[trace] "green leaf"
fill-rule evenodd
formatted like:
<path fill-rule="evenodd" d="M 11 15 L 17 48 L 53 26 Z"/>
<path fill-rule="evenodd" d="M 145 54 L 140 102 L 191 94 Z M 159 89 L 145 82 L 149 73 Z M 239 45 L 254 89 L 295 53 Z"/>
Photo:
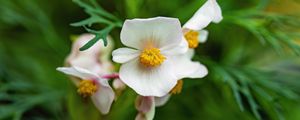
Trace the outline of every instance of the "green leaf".
<path fill-rule="evenodd" d="M 104 10 L 95 0 L 89 0 L 89 2 L 84 2 L 80 0 L 72 0 L 76 3 L 81 7 L 84 8 L 86 13 L 90 15 L 90 17 L 81 21 L 74 23 L 71 24 L 71 26 L 76 26 L 74 27 L 83 26 L 86 31 L 95 35 L 95 37 L 82 47 L 81 46 L 80 51 L 83 51 L 90 48 L 92 46 L 98 41 L 101 39 L 103 40 L 104 46 L 107 46 L 107 37 L 110 31 L 115 27 L 121 27 L 122 25 L 119 19 L 113 15 Z M 87 28 L 90 27 L 92 27 L 93 24 L 103 24 L 108 25 L 101 30 L 95 30 L 91 28 Z"/>
<path fill-rule="evenodd" d="M 86 26 L 86 25 L 90 26 L 95 23 L 98 23 L 111 24 L 111 22 L 103 18 L 97 16 L 93 16 L 91 17 L 86 19 L 78 22 L 72 23 L 69 25 L 76 27 L 82 26 Z"/>
<path fill-rule="evenodd" d="M 115 26 L 108 26 L 108 27 L 100 31 L 96 31 L 88 28 L 86 27 L 84 27 L 87 31 L 94 34 L 96 36 L 92 39 L 82 47 L 81 46 L 80 51 L 82 51 L 86 50 L 95 44 L 98 40 L 102 39 L 104 43 L 104 46 L 107 46 L 108 42 L 107 41 L 107 37 L 109 33 L 114 27 Z"/>
<path fill-rule="evenodd" d="M 97 34 L 93 34 L 96 36 L 92 39 L 82 47 L 81 46 L 80 51 L 82 51 L 86 50 L 92 46 L 100 39 L 101 39 L 101 35 Z M 103 39 L 104 43 L 106 43 L 105 39 L 104 41 Z"/>

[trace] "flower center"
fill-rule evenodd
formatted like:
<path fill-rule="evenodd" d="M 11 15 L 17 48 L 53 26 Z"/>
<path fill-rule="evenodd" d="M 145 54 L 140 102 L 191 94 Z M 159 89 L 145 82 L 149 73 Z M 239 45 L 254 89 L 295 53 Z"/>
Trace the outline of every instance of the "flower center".
<path fill-rule="evenodd" d="M 191 48 L 196 48 L 197 47 L 199 43 L 198 38 L 199 34 L 198 31 L 191 30 L 187 31 L 184 35 L 184 36 L 188 43 L 190 49 Z"/>
<path fill-rule="evenodd" d="M 96 81 L 88 80 L 81 80 L 79 84 L 77 92 L 84 97 L 87 97 L 93 95 L 98 89 L 98 87 L 96 83 L 94 82 Z"/>
<path fill-rule="evenodd" d="M 168 93 L 173 94 L 177 94 L 181 93 L 183 84 L 183 80 L 178 80 L 176 86 Z"/>
<path fill-rule="evenodd" d="M 144 51 L 140 54 L 139 58 L 140 62 L 141 63 L 147 67 L 153 67 L 161 65 L 166 58 L 166 57 L 161 54 L 159 49 L 157 48 L 146 48 L 148 49 L 144 49 Z"/>

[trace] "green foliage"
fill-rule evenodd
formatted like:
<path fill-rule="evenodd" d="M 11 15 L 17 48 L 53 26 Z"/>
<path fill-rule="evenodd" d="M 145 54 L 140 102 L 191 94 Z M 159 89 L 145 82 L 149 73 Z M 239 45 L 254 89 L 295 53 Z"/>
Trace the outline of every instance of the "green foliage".
<path fill-rule="evenodd" d="M 11 119 L 17 120 L 24 119 L 24 115 L 28 119 L 63 118 L 67 119 L 68 116 L 63 117 L 62 112 L 64 108 L 62 103 L 65 92 L 68 88 L 65 77 L 55 71 L 55 67 L 61 64 L 61 61 L 64 57 L 66 50 L 65 42 L 60 38 L 45 11 L 34 1 L 24 1 L 21 0 L 17 1 L 0 1 L 1 6 L 0 7 L 0 32 L 1 36 L 0 47 L 0 103 L 0 120 Z M 44 56 L 45 52 L 49 56 Z"/>
<path fill-rule="evenodd" d="M 246 29 L 258 38 L 263 45 L 267 44 L 271 46 L 278 54 L 283 55 L 285 50 L 284 51 L 285 47 L 289 48 L 293 54 L 300 55 L 300 46 L 295 43 L 296 38 L 299 38 L 299 34 L 296 28 L 300 27 L 299 25 L 300 19 L 294 16 L 283 15 L 265 12 L 254 10 L 242 10 L 228 16 L 227 22 L 238 25 Z"/>
<path fill-rule="evenodd" d="M 222 56 L 222 64 L 210 59 L 199 60 L 207 64 L 211 70 L 210 71 L 214 80 L 221 80 L 230 86 L 237 103 L 241 111 L 250 110 L 257 119 L 264 119 L 268 118 L 277 119 L 285 119 L 279 100 L 283 98 L 287 98 L 293 100 L 299 99 L 298 94 L 289 87 L 282 84 L 278 83 L 274 77 L 274 75 L 281 73 L 273 70 L 265 70 L 270 66 L 253 66 L 253 64 L 259 60 L 252 59 L 261 54 L 263 49 L 255 50 L 253 39 L 241 31 L 238 32 L 243 35 L 235 35 L 237 39 L 241 38 L 238 42 L 236 40 L 230 41 L 232 45 L 223 44 L 225 49 L 231 51 L 226 51 L 225 56 Z M 280 55 L 286 57 L 288 53 L 292 53 L 295 55 L 299 55 L 300 46 L 296 44 L 296 40 L 299 33 L 297 33 L 296 29 L 299 24 L 299 19 L 294 16 L 286 16 L 268 12 L 264 12 L 259 9 L 254 9 L 250 8 L 236 11 L 229 14 L 225 14 L 223 24 L 228 24 L 237 25 L 248 32 L 252 33 L 261 44 L 265 47 L 263 51 L 269 53 L 268 58 L 270 55 L 270 51 L 266 48 L 266 44 L 272 48 Z M 300 76 L 290 76 L 288 79 L 284 78 L 285 81 L 296 81 Z M 248 52 L 247 49 L 252 49 L 248 56 L 241 52 Z M 266 61 L 273 64 L 275 58 L 272 57 L 271 61 Z M 245 63 L 245 59 L 250 59 L 248 63 Z M 299 64 L 292 64 L 296 67 L 299 67 Z M 249 38 L 243 38 L 245 35 Z M 225 47 L 235 47 L 233 48 L 227 48 Z M 263 57 L 257 59 L 261 60 Z M 280 67 L 275 69 L 281 69 Z M 286 49 L 290 49 L 290 51 Z"/>
<path fill-rule="evenodd" d="M 266 66 L 266 64 L 257 66 L 255 62 L 264 59 L 264 53 L 266 53 L 266 57 L 272 56 L 271 58 L 267 58 L 267 64 L 277 63 L 279 56 L 273 56 L 267 48 L 273 48 L 279 55 L 288 59 L 293 59 L 298 57 L 292 55 L 299 55 L 300 46 L 296 42 L 299 38 L 299 34 L 298 29 L 300 24 L 298 16 L 286 15 L 278 14 L 270 12 L 262 11 L 264 7 L 265 1 L 260 1 L 263 3 L 258 3 L 257 6 L 230 12 L 230 13 L 224 15 L 223 25 L 231 25 L 231 29 L 234 32 L 238 32 L 241 34 L 234 34 L 235 37 L 229 37 L 233 39 L 226 39 L 225 41 L 231 43 L 225 43 L 222 41 L 216 41 L 221 43 L 226 53 L 224 53 L 219 57 L 221 62 L 211 59 L 202 59 L 196 56 L 196 60 L 203 61 L 210 69 L 211 79 L 218 81 L 221 80 L 229 85 L 232 91 L 238 105 L 241 111 L 245 111 L 245 109 L 251 111 L 257 119 L 265 119 L 269 118 L 276 119 L 285 119 L 280 101 L 284 98 L 297 101 L 299 99 L 298 94 L 295 89 L 291 89 L 288 85 L 280 83 L 276 80 L 281 79 L 273 76 L 277 74 L 282 74 L 283 70 L 277 71 L 276 70 L 284 68 L 269 68 L 272 66 Z M 300 77 L 297 75 L 287 75 L 280 80 L 289 81 L 296 81 Z M 256 45 L 255 39 L 260 40 L 260 43 L 265 47 L 263 49 Z M 233 30 L 235 25 L 242 28 L 238 31 Z M 293 63 L 290 65 L 299 68 L 299 63 Z M 257 38 L 249 37 L 248 32 L 249 32 Z M 218 39 L 223 37 L 213 37 L 214 39 Z M 292 53 L 291 57 L 288 53 Z M 260 55 L 260 58 L 255 57 Z M 249 55 L 245 55 L 246 52 Z M 289 70 L 289 68 L 284 70 Z"/>
<path fill-rule="evenodd" d="M 72 0 L 76 3 L 81 7 L 84 8 L 86 13 L 90 15 L 90 17 L 86 19 L 79 22 L 73 23 L 72 22 L 71 26 L 79 27 L 77 26 L 83 26 L 86 31 L 95 35 L 95 37 L 82 47 L 81 46 L 80 50 L 83 51 L 89 48 L 93 45 L 99 40 L 102 39 L 104 43 L 105 47 L 107 44 L 107 37 L 109 33 L 113 28 L 122 26 L 122 23 L 118 18 L 104 10 L 97 2 L 96 0 L 87 0 L 90 2 L 84 2 L 81 0 Z M 104 29 L 100 30 L 95 30 L 88 28 L 90 27 L 94 24 L 105 24 L 106 26 Z"/>
<path fill-rule="evenodd" d="M 299 95 L 286 86 L 283 86 L 275 81 L 273 77 L 274 73 L 271 73 L 274 71 L 269 71 L 269 72 L 261 70 L 256 68 L 252 68 L 241 66 L 234 66 L 221 65 L 213 63 L 209 60 L 201 60 L 209 66 L 211 72 L 215 75 L 212 79 L 221 80 L 229 85 L 231 88 L 237 103 L 241 111 L 245 111 L 245 106 L 250 106 L 250 109 L 257 119 L 261 119 L 263 118 L 260 111 L 264 111 L 264 114 L 277 114 L 279 119 L 283 119 L 283 113 L 281 113 L 281 109 L 280 105 L 278 101 L 280 97 L 284 97 L 290 99 L 295 100 L 299 99 Z M 300 76 L 294 76 L 289 79 L 292 80 L 297 80 Z M 265 102 L 270 109 L 262 105 Z M 263 117 L 268 117 L 267 115 Z"/>

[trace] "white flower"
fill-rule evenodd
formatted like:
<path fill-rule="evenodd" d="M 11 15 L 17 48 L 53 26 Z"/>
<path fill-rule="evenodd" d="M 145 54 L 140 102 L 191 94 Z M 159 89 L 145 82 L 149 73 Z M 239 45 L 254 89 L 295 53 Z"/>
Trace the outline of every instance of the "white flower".
<path fill-rule="evenodd" d="M 76 83 L 80 83 L 76 86 L 78 87 L 78 91 L 77 92 L 84 97 L 91 97 L 92 100 L 98 110 L 100 110 L 101 113 L 106 114 L 109 112 L 110 108 L 111 105 L 114 99 L 115 95 L 111 87 L 110 87 L 107 79 L 102 77 L 97 74 L 85 69 L 78 67 L 72 66 L 74 67 L 60 67 L 56 69 L 68 75 L 69 75 L 80 78 L 81 79 L 77 79 Z"/>
<path fill-rule="evenodd" d="M 119 72 L 120 78 L 123 82 L 134 90 L 139 94 L 143 96 L 164 96 L 175 86 L 180 75 L 179 71 L 189 71 L 195 67 L 191 68 L 176 65 L 181 61 L 176 60 L 178 55 L 183 54 L 187 51 L 187 42 L 183 40 L 183 36 L 179 20 L 174 18 L 160 17 L 155 18 L 126 20 L 123 26 L 121 33 L 121 42 L 128 47 L 132 48 L 120 48 L 113 51 L 113 61 L 118 63 L 122 63 L 121 67 Z"/>
<path fill-rule="evenodd" d="M 115 93 L 109 85 L 107 79 L 118 77 L 114 74 L 111 74 L 113 69 L 113 65 L 109 59 L 110 59 L 109 53 L 111 52 L 113 43 L 109 36 L 108 39 L 109 44 L 105 48 L 101 39 L 90 48 L 84 51 L 79 51 L 80 46 L 81 47 L 95 36 L 91 34 L 83 34 L 78 37 L 73 43 L 71 52 L 65 61 L 66 67 L 61 67 L 57 68 L 57 70 L 72 76 L 71 79 L 78 88 L 77 92 L 84 97 L 90 97 L 95 105 L 101 113 L 106 114 L 108 113 L 111 105 L 115 97 Z"/>
<path fill-rule="evenodd" d="M 195 48 L 197 47 L 199 42 L 202 43 L 203 43 L 207 40 L 208 32 L 209 31 L 203 29 L 211 23 L 211 22 L 218 23 L 223 19 L 221 9 L 216 0 L 207 0 L 207 2 L 200 8 L 197 11 L 186 23 L 183 27 L 183 31 L 185 35 L 186 40 L 188 41 L 190 49 L 191 48 Z"/>
<path fill-rule="evenodd" d="M 172 55 L 173 59 L 176 59 L 176 67 L 180 68 L 182 69 L 175 69 L 178 80 L 176 84 L 169 92 L 170 93 L 160 97 L 158 96 L 138 96 L 137 101 L 143 104 L 137 104 L 137 109 L 139 112 L 136 119 L 143 119 L 150 120 L 154 118 L 155 110 L 155 106 L 161 106 L 165 104 L 168 100 L 172 94 L 177 94 L 181 92 L 183 83 L 183 78 L 202 78 L 208 74 L 208 71 L 206 67 L 198 62 L 192 62 L 191 59 L 194 54 L 194 50 L 190 49 L 187 53 L 173 56 Z M 199 42 L 205 42 L 208 35 L 208 31 L 203 30 L 210 22 L 219 23 L 222 19 L 222 15 L 221 10 L 219 6 L 215 0 L 208 0 L 194 15 L 183 27 L 184 39 L 183 37 L 182 41 L 188 41 L 188 48 L 196 48 Z M 129 53 L 134 54 L 134 51 Z"/>

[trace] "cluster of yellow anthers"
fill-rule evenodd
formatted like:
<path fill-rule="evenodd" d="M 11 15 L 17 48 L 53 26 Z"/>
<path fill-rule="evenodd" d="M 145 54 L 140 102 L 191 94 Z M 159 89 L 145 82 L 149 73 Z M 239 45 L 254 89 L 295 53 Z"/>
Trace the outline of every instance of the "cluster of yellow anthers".
<path fill-rule="evenodd" d="M 198 40 L 199 32 L 192 30 L 187 31 L 184 35 L 184 36 L 186 39 L 188 43 L 189 47 L 190 48 L 194 48 L 198 47 L 199 41 Z"/>
<path fill-rule="evenodd" d="M 148 49 L 144 49 L 142 53 L 141 53 L 139 57 L 140 61 L 140 63 L 141 63 L 147 67 L 153 67 L 158 66 L 162 64 L 166 58 L 166 57 L 161 54 L 159 49 L 157 48 L 146 48 Z"/>
<path fill-rule="evenodd" d="M 183 84 L 183 80 L 178 80 L 176 86 L 168 93 L 173 94 L 177 94 L 181 93 Z"/>
<path fill-rule="evenodd" d="M 80 81 L 77 92 L 84 97 L 88 97 L 93 95 L 98 89 L 98 87 L 94 81 L 90 80 L 84 80 Z"/>

